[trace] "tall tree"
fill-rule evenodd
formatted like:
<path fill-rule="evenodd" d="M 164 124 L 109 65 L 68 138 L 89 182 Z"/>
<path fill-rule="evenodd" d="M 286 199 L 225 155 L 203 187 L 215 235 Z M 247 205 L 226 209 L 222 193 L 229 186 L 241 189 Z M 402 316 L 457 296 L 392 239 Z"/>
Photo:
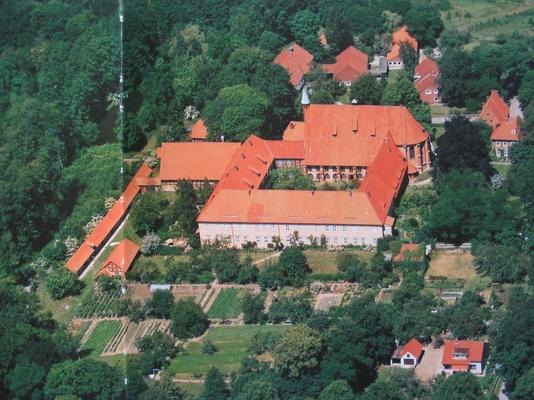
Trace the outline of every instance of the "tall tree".
<path fill-rule="evenodd" d="M 480 134 L 480 127 L 476 124 L 470 121 L 465 116 L 455 115 L 445 123 L 445 133 L 437 139 L 438 151 L 436 163 L 439 173 L 446 173 L 454 169 L 462 169 L 469 168 L 475 171 L 481 172 L 485 177 L 489 178 L 493 171 L 490 163 L 491 161 L 486 143 Z"/>
<path fill-rule="evenodd" d="M 229 398 L 230 393 L 225 382 L 224 378 L 218 369 L 212 366 L 208 372 L 205 379 L 204 388 L 198 400 L 225 400 Z"/>
<path fill-rule="evenodd" d="M 435 392 L 433 396 L 433 400 L 453 400 L 457 399 L 470 400 L 478 400 L 483 397 L 483 393 L 477 378 L 468 372 L 460 372 L 446 379 L 442 379 L 438 384 Z"/>
<path fill-rule="evenodd" d="M 349 96 L 351 100 L 355 99 L 357 102 L 357 104 L 364 105 L 377 105 L 381 104 L 381 102 L 383 91 L 383 87 L 372 74 L 366 74 L 357 78 L 352 84 L 350 90 L 350 96 Z"/>
<path fill-rule="evenodd" d="M 422 4 L 418 4 L 415 6 L 411 7 L 403 18 L 403 22 L 408 26 L 410 31 L 420 43 L 420 46 L 433 46 L 436 44 L 436 40 L 440 35 L 444 28 L 444 25 L 439 12 L 437 9 L 430 5 Z"/>

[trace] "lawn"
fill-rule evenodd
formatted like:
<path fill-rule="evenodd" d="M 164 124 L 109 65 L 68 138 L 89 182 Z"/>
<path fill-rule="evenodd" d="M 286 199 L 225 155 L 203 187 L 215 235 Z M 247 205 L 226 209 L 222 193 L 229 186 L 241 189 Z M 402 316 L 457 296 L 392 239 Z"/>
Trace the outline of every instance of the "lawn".
<path fill-rule="evenodd" d="M 254 326 L 248 325 L 246 326 L 232 326 L 216 327 L 210 328 L 206 337 L 213 342 L 218 349 L 218 352 L 208 355 L 201 353 L 201 343 L 196 342 L 189 345 L 184 352 L 177 355 L 171 362 L 168 368 L 168 372 L 172 374 L 188 374 L 199 373 L 206 374 L 211 367 L 215 367 L 225 374 L 239 369 L 241 361 L 249 355 L 248 349 L 251 338 L 256 332 L 283 332 L 289 326 L 277 325 L 272 325 Z"/>
<path fill-rule="evenodd" d="M 426 274 L 427 277 L 434 276 L 442 276 L 448 279 L 463 279 L 467 281 L 473 280 L 478 277 L 474 263 L 474 257 L 469 251 L 462 254 L 449 254 L 445 251 L 434 251 L 432 255 L 429 267 Z"/>
<path fill-rule="evenodd" d="M 519 2 L 512 0 L 449 0 L 453 8 L 449 11 L 442 12 L 442 16 L 446 27 L 450 27 L 470 31 L 473 41 L 488 40 L 494 40 L 498 34 L 509 34 L 515 31 L 528 35 L 534 35 L 534 27 L 530 22 L 534 12 L 534 0 L 527 0 L 523 2 Z"/>
<path fill-rule="evenodd" d="M 43 309 L 43 310 L 51 313 L 54 319 L 60 323 L 68 323 L 74 316 L 80 300 L 80 296 L 69 296 L 59 300 L 53 300 L 45 290 L 44 284 L 40 284 L 37 288 L 36 294 Z"/>
<path fill-rule="evenodd" d="M 85 350 L 90 350 L 93 355 L 100 355 L 104 350 L 106 346 L 109 342 L 120 329 L 122 325 L 122 322 L 118 320 L 103 320 L 105 321 L 100 321 L 85 344 L 81 347 Z"/>
<path fill-rule="evenodd" d="M 511 167 L 511 164 L 496 163 L 492 163 L 492 167 L 501 175 L 505 178 L 506 178 Z"/>
<path fill-rule="evenodd" d="M 341 254 L 341 252 L 330 252 L 323 250 L 305 250 L 305 254 L 309 265 L 312 270 L 312 273 L 319 274 L 334 273 L 338 272 L 336 259 L 338 254 Z M 373 256 L 374 252 L 361 252 L 346 250 L 344 250 L 343 253 L 354 253 L 358 255 L 362 258 L 367 261 Z"/>
<path fill-rule="evenodd" d="M 208 318 L 215 318 L 225 319 L 229 318 L 237 318 L 242 311 L 242 303 L 245 293 L 250 289 L 227 288 L 223 288 L 210 308 L 208 312 Z"/>

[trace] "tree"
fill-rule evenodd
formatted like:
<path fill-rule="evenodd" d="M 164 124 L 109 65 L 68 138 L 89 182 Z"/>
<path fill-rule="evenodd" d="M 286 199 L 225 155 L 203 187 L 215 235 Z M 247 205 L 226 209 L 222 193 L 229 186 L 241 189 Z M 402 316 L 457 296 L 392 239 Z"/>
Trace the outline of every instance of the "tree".
<path fill-rule="evenodd" d="M 439 61 L 440 76 L 438 80 L 443 100 L 446 104 L 452 107 L 463 107 L 468 99 L 473 98 L 473 93 L 472 86 L 467 83 L 476 79 L 473 73 L 471 67 L 473 63 L 471 56 L 461 48 L 452 48 L 447 50 Z"/>
<path fill-rule="evenodd" d="M 168 364 L 168 360 L 174 356 L 177 352 L 177 349 L 174 345 L 174 340 L 170 336 L 166 335 L 159 331 L 157 331 L 144 337 L 138 341 L 137 346 L 142 353 L 139 359 L 139 365 L 143 374 L 150 374 L 154 368 L 160 369 Z"/>
<path fill-rule="evenodd" d="M 421 47 L 428 45 L 433 46 L 436 44 L 436 40 L 440 35 L 444 28 L 444 25 L 438 10 L 432 6 L 423 4 L 418 4 L 417 6 L 411 7 L 403 18 L 403 22 L 409 27 L 410 32 L 418 41 Z"/>
<path fill-rule="evenodd" d="M 207 317 L 198 304 L 196 304 L 193 300 L 188 298 L 189 299 L 179 300 L 173 307 L 171 314 L 172 321 L 171 328 L 172 333 L 177 337 L 181 339 L 186 339 L 199 336 L 208 328 L 209 322 Z"/>
<path fill-rule="evenodd" d="M 243 298 L 242 304 L 242 308 L 244 315 L 244 320 L 245 324 L 255 324 L 260 323 L 264 321 L 264 296 L 261 294 L 255 295 L 248 291 L 247 291 Z"/>
<path fill-rule="evenodd" d="M 218 369 L 212 366 L 208 372 L 205 381 L 204 388 L 198 400 L 223 400 L 228 399 L 230 394 L 225 382 L 224 378 Z"/>
<path fill-rule="evenodd" d="M 320 29 L 320 22 L 317 16 L 311 11 L 306 9 L 298 12 L 291 17 L 289 25 L 290 23 L 291 32 L 298 43 L 313 53 L 315 53 L 319 48 L 318 33 Z"/>
<path fill-rule="evenodd" d="M 220 136 L 224 136 L 226 141 L 243 141 L 252 133 L 263 136 L 266 123 L 265 114 L 269 106 L 269 101 L 266 95 L 260 91 L 243 84 L 229 87 L 221 89 L 217 97 L 206 105 L 204 112 L 206 123 L 209 128 L 209 134 L 212 139 L 218 140 Z"/>
<path fill-rule="evenodd" d="M 484 178 L 481 174 L 467 170 L 461 171 L 453 170 L 447 174 L 442 175 L 438 181 L 437 187 L 439 196 L 430 213 L 428 224 L 430 229 L 438 240 L 459 244 L 471 239 L 481 230 L 486 209 L 487 190 Z"/>
<path fill-rule="evenodd" d="M 151 298 L 145 303 L 145 308 L 148 314 L 155 318 L 168 319 L 170 318 L 171 311 L 174 304 L 174 296 L 170 290 L 159 290 L 154 292 Z"/>
<path fill-rule="evenodd" d="M 42 387 L 46 377 L 47 371 L 43 366 L 31 362 L 27 363 L 18 363 L 13 371 L 10 371 L 6 379 L 9 384 L 9 390 L 15 398 L 38 398 L 42 396 Z"/>
<path fill-rule="evenodd" d="M 399 388 L 391 383 L 387 382 L 375 382 L 369 386 L 366 391 L 361 397 L 362 400 L 380 400 L 384 399 L 393 400 L 409 400 Z"/>
<path fill-rule="evenodd" d="M 307 275 L 312 271 L 308 264 L 306 257 L 300 248 L 294 247 L 288 247 L 283 250 L 279 258 L 278 263 L 279 267 L 282 272 L 285 282 L 286 283 L 293 286 L 301 286 L 303 285 Z"/>
<path fill-rule="evenodd" d="M 46 290 L 53 299 L 61 299 L 70 295 L 75 295 L 79 293 L 83 287 L 83 283 L 79 280 L 76 274 L 62 267 L 60 267 L 48 273 L 45 284 Z"/>
<path fill-rule="evenodd" d="M 365 278 L 367 274 L 367 266 L 366 262 L 362 260 L 355 254 L 339 254 L 336 259 L 338 270 L 344 273 L 347 279 L 351 282 L 362 282 Z"/>
<path fill-rule="evenodd" d="M 470 400 L 478 400 L 483 398 L 483 393 L 477 378 L 468 372 L 460 372 L 442 380 L 437 385 L 433 398 L 435 400 L 453 400 L 457 399 Z"/>
<path fill-rule="evenodd" d="M 195 190 L 191 181 L 180 180 L 177 184 L 176 196 L 170 207 L 167 210 L 165 214 L 166 225 L 171 226 L 171 230 L 176 230 L 176 233 L 182 235 L 190 237 L 195 234 L 198 226 L 196 222 L 196 219 L 198 215 L 197 200 L 198 200 Z"/>
<path fill-rule="evenodd" d="M 287 296 L 279 297 L 274 300 L 269 310 L 269 319 L 274 322 L 277 323 L 288 321 L 292 323 L 303 323 L 312 315 L 313 311 L 309 293 L 305 292 L 304 293 Z"/>
<path fill-rule="evenodd" d="M 143 132 L 141 128 L 135 115 L 131 113 L 126 113 L 124 117 L 124 123 L 122 133 L 122 146 L 123 150 L 128 151 L 134 151 L 141 150 L 146 143 L 146 137 Z"/>
<path fill-rule="evenodd" d="M 400 57 L 404 65 L 404 73 L 411 77 L 414 75 L 414 69 L 418 62 L 417 54 L 414 48 L 410 44 L 402 42 L 400 46 Z"/>
<path fill-rule="evenodd" d="M 158 381 L 153 382 L 153 383 L 146 392 L 142 393 L 138 400 L 185 400 L 189 399 L 189 395 L 182 389 L 173 382 L 171 377 L 163 372 L 161 379 Z"/>
<path fill-rule="evenodd" d="M 482 298 L 478 294 L 468 291 L 463 294 L 461 299 L 451 308 L 449 318 L 449 326 L 454 335 L 458 338 L 465 339 L 479 337 L 486 333 L 485 319 L 489 319 L 490 316 L 487 309 L 482 309 L 481 306 L 483 302 Z"/>
<path fill-rule="evenodd" d="M 518 379 L 517 384 L 514 390 L 510 395 L 510 400 L 529 400 L 534 398 L 534 368 L 531 368 Z"/>
<path fill-rule="evenodd" d="M 505 245 L 487 242 L 478 244 L 474 247 L 473 252 L 475 256 L 475 262 L 478 272 L 491 277 L 492 281 L 500 283 L 513 283 L 521 281 L 525 277 L 527 270 L 530 266 L 529 259 L 515 247 L 510 245 Z"/>
<path fill-rule="evenodd" d="M 54 365 L 48 374 L 44 390 L 45 398 L 54 398 L 61 395 L 69 395 L 84 398 L 118 399 L 122 398 L 124 386 L 121 374 L 117 369 L 110 366 L 106 363 L 95 360 L 91 358 L 83 358 L 78 360 L 69 360 Z"/>
<path fill-rule="evenodd" d="M 439 173 L 446 173 L 454 169 L 460 169 L 469 168 L 475 171 L 481 172 L 485 177 L 489 178 L 492 174 L 493 170 L 490 163 L 491 161 L 488 149 L 484 140 L 480 134 L 480 126 L 469 121 L 466 117 L 459 115 L 454 115 L 450 120 L 445 122 L 445 133 L 437 139 L 438 148 L 437 165 Z"/>
<path fill-rule="evenodd" d="M 456 29 L 452 28 L 446 28 L 441 34 L 439 38 L 439 46 L 443 51 L 447 51 L 448 49 L 455 48 L 460 48 L 467 44 L 469 40 L 469 33 L 462 32 Z"/>
<path fill-rule="evenodd" d="M 284 376 L 291 378 L 297 378 L 306 372 L 316 367 L 319 362 L 319 354 L 322 348 L 321 340 L 318 332 L 304 325 L 298 325 L 288 329 L 276 344 L 273 350 L 273 355 L 275 368 Z"/>
<path fill-rule="evenodd" d="M 280 169 L 274 169 L 269 175 L 270 182 L 272 189 L 279 190 L 311 190 L 315 188 L 313 180 L 309 177 L 299 168 L 282 168 Z"/>
<path fill-rule="evenodd" d="M 497 321 L 496 325 L 490 332 L 490 338 L 492 345 L 492 358 L 496 365 L 500 365 L 499 373 L 504 379 L 508 388 L 513 391 L 522 375 L 534 367 L 534 350 L 530 344 L 534 339 L 534 332 L 531 328 L 534 323 L 534 296 L 523 292 L 520 288 L 511 289 L 509 303 L 503 316 Z"/>
<path fill-rule="evenodd" d="M 383 85 L 377 81 L 377 80 L 373 75 L 369 74 L 364 74 L 357 78 L 351 85 L 349 98 L 352 100 L 355 99 L 359 105 L 377 105 L 381 104 L 381 102 L 383 91 Z"/>
<path fill-rule="evenodd" d="M 328 385 L 320 394 L 318 400 L 351 400 L 355 398 L 350 387 L 345 380 L 335 380 Z"/>
<path fill-rule="evenodd" d="M 235 400 L 280 400 L 279 394 L 277 388 L 273 385 L 271 381 L 267 379 L 260 378 L 260 379 L 251 380 L 250 382 L 246 383 L 240 391 Z"/>
<path fill-rule="evenodd" d="M 151 232 L 156 231 L 163 225 L 163 211 L 167 203 L 160 192 L 148 192 L 141 195 L 139 199 L 135 203 L 131 212 L 130 216 L 133 226 L 137 233 L 142 235 Z"/>

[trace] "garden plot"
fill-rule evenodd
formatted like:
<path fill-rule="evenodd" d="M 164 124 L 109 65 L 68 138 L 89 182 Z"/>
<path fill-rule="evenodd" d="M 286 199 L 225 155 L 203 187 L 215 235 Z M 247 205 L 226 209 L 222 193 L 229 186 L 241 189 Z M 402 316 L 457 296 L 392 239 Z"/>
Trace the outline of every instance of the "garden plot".
<path fill-rule="evenodd" d="M 322 293 L 317 295 L 315 299 L 314 306 L 315 311 L 328 311 L 330 308 L 340 306 L 342 302 L 344 294 L 342 293 Z"/>
<path fill-rule="evenodd" d="M 106 356 L 126 353 L 130 354 L 138 352 L 137 343 L 144 337 L 150 335 L 159 330 L 163 333 L 167 333 L 171 322 L 167 320 L 161 320 L 151 319 L 149 320 L 142 321 L 138 324 L 133 322 L 130 322 L 124 326 L 118 334 L 109 342 L 102 355 Z"/>
<path fill-rule="evenodd" d="M 123 320 L 114 319 L 112 320 L 102 320 L 93 322 L 93 327 L 89 328 L 86 334 L 85 341 L 83 341 L 82 349 L 90 351 L 94 355 L 98 356 L 102 354 L 107 345 L 121 330 L 124 324 Z"/>
<path fill-rule="evenodd" d="M 237 319 L 242 312 L 242 302 L 246 292 L 252 289 L 244 288 L 222 288 L 215 300 L 209 309 L 208 314 L 208 318 L 221 319 Z"/>

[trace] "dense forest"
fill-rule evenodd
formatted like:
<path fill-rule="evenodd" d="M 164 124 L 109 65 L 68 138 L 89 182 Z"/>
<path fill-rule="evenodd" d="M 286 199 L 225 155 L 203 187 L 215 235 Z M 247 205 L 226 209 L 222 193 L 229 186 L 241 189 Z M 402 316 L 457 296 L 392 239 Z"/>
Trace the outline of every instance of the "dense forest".
<path fill-rule="evenodd" d="M 512 149 L 510 173 L 504 182 L 492 167 L 488 152 L 488 127 L 457 116 L 447 123 L 438 143 L 435 189 L 415 191 L 404 197 L 397 210 L 399 227 L 414 241 L 460 243 L 472 240 L 478 269 L 498 283 L 522 283 L 510 296 L 510 307 L 500 311 L 491 327 L 485 324 L 488 316 L 475 292 L 467 295 L 455 306 L 438 313 L 435 298 L 425 291 L 421 271 L 406 274 L 390 305 L 377 304 L 367 297 L 327 314 L 313 314 L 307 302 L 291 298 L 276 307 L 271 316 L 264 316 L 251 299 L 250 323 L 290 320 L 297 325 L 271 345 L 276 368 L 248 358 L 228 386 L 216 369 L 207 376 L 202 399 L 438 399 L 481 399 L 482 389 L 474 378 L 465 374 L 425 387 L 403 372 L 385 379 L 377 378 L 376 366 L 387 361 L 397 339 L 426 336 L 448 329 L 458 337 L 489 336 L 494 343 L 493 356 L 516 400 L 532 399 L 534 301 L 529 284 L 534 276 L 530 260 L 534 249 L 534 217 L 532 175 L 534 167 L 534 93 L 532 39 L 517 33 L 500 36 L 495 43 L 478 43 L 467 50 L 468 34 L 445 28 L 439 12 L 450 9 L 448 0 L 284 0 L 124 1 L 124 54 L 125 96 L 124 129 L 120 131 L 117 120 L 120 54 L 118 3 L 106 0 L 5 0 L 0 3 L 0 162 L 3 172 L 0 185 L 0 398 L 186 399 L 188 395 L 165 379 L 148 388 L 141 377 L 154 366 L 164 364 L 172 346 L 160 337 L 146 344 L 144 355 L 124 371 L 78 353 L 78 338 L 73 338 L 40 307 L 35 295 L 21 289 L 52 268 L 62 266 L 69 250 L 66 243 L 83 239 L 92 216 L 104 213 L 107 198 L 116 198 L 136 167 L 134 163 L 121 170 L 121 157 L 141 150 L 152 135 L 160 142 L 185 140 L 192 115 L 198 113 L 206 121 L 213 139 L 242 140 L 252 131 L 265 138 L 279 138 L 289 120 L 301 118 L 297 91 L 289 83 L 287 71 L 271 62 L 283 47 L 295 40 L 313 54 L 316 62 L 328 62 L 351 43 L 371 56 L 387 52 L 393 30 L 405 22 L 425 51 L 439 44 L 444 56 L 440 59 L 442 94 L 448 105 L 476 111 L 491 89 L 499 89 L 506 98 L 518 95 L 525 112 L 523 130 L 526 140 Z M 430 108 L 421 104 L 411 78 L 402 75 L 394 85 L 362 81 L 350 90 L 367 92 L 367 103 L 407 105 L 420 122 L 430 125 Z M 259 281 L 265 288 L 282 281 L 292 286 L 301 286 L 309 273 L 298 252 L 285 251 L 292 259 L 263 270 L 261 276 L 245 263 L 250 276 L 233 276 L 223 269 L 215 272 L 222 281 Z M 371 286 L 387 281 L 391 271 L 382 274 L 383 259 L 366 264 L 349 258 L 339 265 L 344 277 Z M 314 102 L 334 102 L 341 94 L 338 84 L 319 77 L 311 83 L 315 89 Z M 236 254 L 217 249 L 214 264 L 236 267 Z M 176 319 L 183 317 L 166 303 L 162 308 Z M 318 32 L 325 31 L 330 46 L 321 46 Z M 122 384 L 123 371 L 130 381 L 127 392 Z M 302 265 L 302 271 L 288 271 L 293 265 Z M 212 274 L 210 264 L 200 273 Z"/>

